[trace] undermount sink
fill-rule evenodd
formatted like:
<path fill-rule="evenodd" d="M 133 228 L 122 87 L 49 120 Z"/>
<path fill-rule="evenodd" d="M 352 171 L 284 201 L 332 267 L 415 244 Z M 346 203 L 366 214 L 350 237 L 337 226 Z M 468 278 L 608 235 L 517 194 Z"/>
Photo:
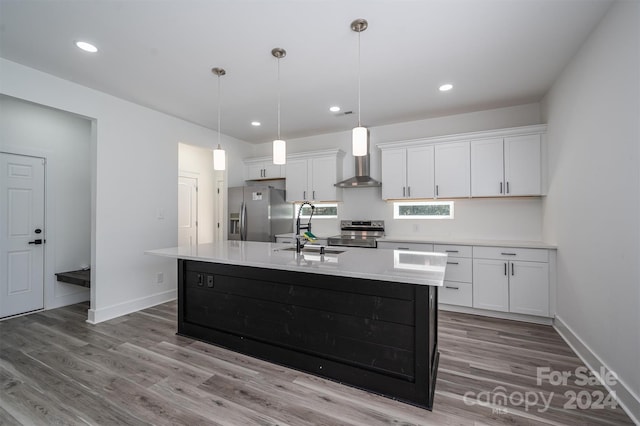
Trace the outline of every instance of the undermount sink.
<path fill-rule="evenodd" d="M 301 253 L 311 253 L 320 254 L 320 246 L 313 246 L 311 247 L 307 246 L 301 249 Z M 326 255 L 336 255 L 342 253 L 347 250 L 331 248 L 325 248 L 324 253 Z M 274 251 L 296 251 L 296 247 L 290 247 L 274 249 Z"/>

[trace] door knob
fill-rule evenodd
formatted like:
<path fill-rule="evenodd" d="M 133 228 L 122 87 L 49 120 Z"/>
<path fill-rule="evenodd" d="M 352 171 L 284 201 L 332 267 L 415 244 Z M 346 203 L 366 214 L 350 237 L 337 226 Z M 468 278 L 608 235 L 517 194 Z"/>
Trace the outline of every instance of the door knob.
<path fill-rule="evenodd" d="M 43 240 L 41 239 L 36 239 L 36 240 L 28 242 L 28 244 L 40 245 L 43 244 Z"/>

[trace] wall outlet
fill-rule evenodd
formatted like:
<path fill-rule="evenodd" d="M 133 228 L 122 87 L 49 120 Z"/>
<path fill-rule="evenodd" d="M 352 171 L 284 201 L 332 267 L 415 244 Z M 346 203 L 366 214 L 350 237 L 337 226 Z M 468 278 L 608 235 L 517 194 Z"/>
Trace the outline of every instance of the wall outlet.
<path fill-rule="evenodd" d="M 164 273 L 162 272 L 158 272 L 157 275 L 156 280 L 157 284 L 162 284 L 164 281 Z"/>

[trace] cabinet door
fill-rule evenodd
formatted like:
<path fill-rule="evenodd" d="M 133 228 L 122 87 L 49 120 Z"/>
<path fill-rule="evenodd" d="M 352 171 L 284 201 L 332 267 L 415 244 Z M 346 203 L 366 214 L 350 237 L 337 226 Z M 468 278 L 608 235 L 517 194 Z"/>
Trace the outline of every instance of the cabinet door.
<path fill-rule="evenodd" d="M 509 300 L 510 312 L 541 316 L 549 316 L 549 274 L 548 263 L 511 261 L 509 265 Z"/>
<path fill-rule="evenodd" d="M 406 158 L 407 152 L 405 148 L 399 149 L 386 149 L 381 151 L 382 170 L 382 185 L 381 190 L 383 199 L 398 199 L 406 197 L 407 162 Z"/>
<path fill-rule="evenodd" d="M 435 185 L 434 184 L 434 146 L 425 146 L 423 147 L 409 148 L 406 155 L 407 169 L 407 187 L 406 194 L 408 198 L 434 198 Z"/>
<path fill-rule="evenodd" d="M 436 197 L 442 198 L 455 197 L 468 197 L 470 194 L 470 146 L 468 142 L 435 145 L 435 173 Z"/>
<path fill-rule="evenodd" d="M 264 174 L 263 172 L 264 168 L 264 164 L 262 163 L 251 163 L 253 164 L 248 164 L 246 167 L 247 172 L 246 175 L 246 180 L 257 180 L 262 179 L 264 178 Z"/>
<path fill-rule="evenodd" d="M 280 178 L 284 177 L 282 173 L 282 166 L 280 165 L 276 165 L 272 163 L 264 163 L 263 166 L 264 173 L 263 174 L 263 178 L 267 178 L 271 179 L 276 178 Z"/>
<path fill-rule="evenodd" d="M 473 264 L 473 308 L 486 309 L 505 312 L 509 312 L 509 292 L 508 269 L 508 262 L 506 261 L 483 259 L 474 259 Z"/>
<path fill-rule="evenodd" d="M 311 164 L 311 181 L 309 187 L 311 194 L 307 194 L 308 199 L 319 201 L 333 201 L 337 200 L 337 188 L 335 187 L 337 172 L 337 161 L 335 156 L 330 156 L 328 157 L 320 157 L 309 160 Z"/>
<path fill-rule="evenodd" d="M 504 177 L 503 138 L 472 141 L 470 145 L 471 159 L 471 195 L 476 197 L 489 196 L 499 196 L 505 193 Z"/>
<path fill-rule="evenodd" d="M 505 173 L 506 195 L 516 196 L 529 195 L 541 195 L 541 148 L 540 135 L 527 135 L 514 137 L 505 138 L 504 145 L 504 165 Z"/>
<path fill-rule="evenodd" d="M 288 160 L 285 169 L 286 181 L 285 185 L 286 193 L 286 198 L 287 202 L 302 201 L 310 197 L 307 186 L 307 159 L 301 160 Z"/>

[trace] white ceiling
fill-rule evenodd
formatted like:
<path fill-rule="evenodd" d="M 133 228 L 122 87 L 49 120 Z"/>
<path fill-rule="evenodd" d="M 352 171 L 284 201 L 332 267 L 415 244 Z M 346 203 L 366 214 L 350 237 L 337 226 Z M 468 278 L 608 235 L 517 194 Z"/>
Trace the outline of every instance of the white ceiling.
<path fill-rule="evenodd" d="M 0 56 L 5 58 L 216 130 L 217 126 L 217 78 L 209 71 L 213 67 L 224 67 L 228 74 L 222 78 L 222 133 L 250 142 L 268 142 L 276 136 L 277 61 L 270 53 L 275 46 L 287 49 L 287 57 L 281 60 L 282 134 L 283 139 L 351 129 L 357 122 L 357 34 L 349 29 L 352 19 L 367 18 L 370 27 L 362 34 L 362 122 L 366 127 L 477 110 L 539 101 L 609 7 L 610 0 L 370 0 L 366 1 L 270 0 L 139 0 L 135 1 L 97 0 L 0 0 Z M 88 40 L 100 48 L 97 54 L 87 54 L 74 47 L 75 40 Z M 335 103 L 353 115 L 333 115 L 327 109 Z M 438 92 L 439 85 L 449 82 L 456 86 L 449 93 Z M 258 128 L 250 126 L 252 119 L 264 123 Z"/>

